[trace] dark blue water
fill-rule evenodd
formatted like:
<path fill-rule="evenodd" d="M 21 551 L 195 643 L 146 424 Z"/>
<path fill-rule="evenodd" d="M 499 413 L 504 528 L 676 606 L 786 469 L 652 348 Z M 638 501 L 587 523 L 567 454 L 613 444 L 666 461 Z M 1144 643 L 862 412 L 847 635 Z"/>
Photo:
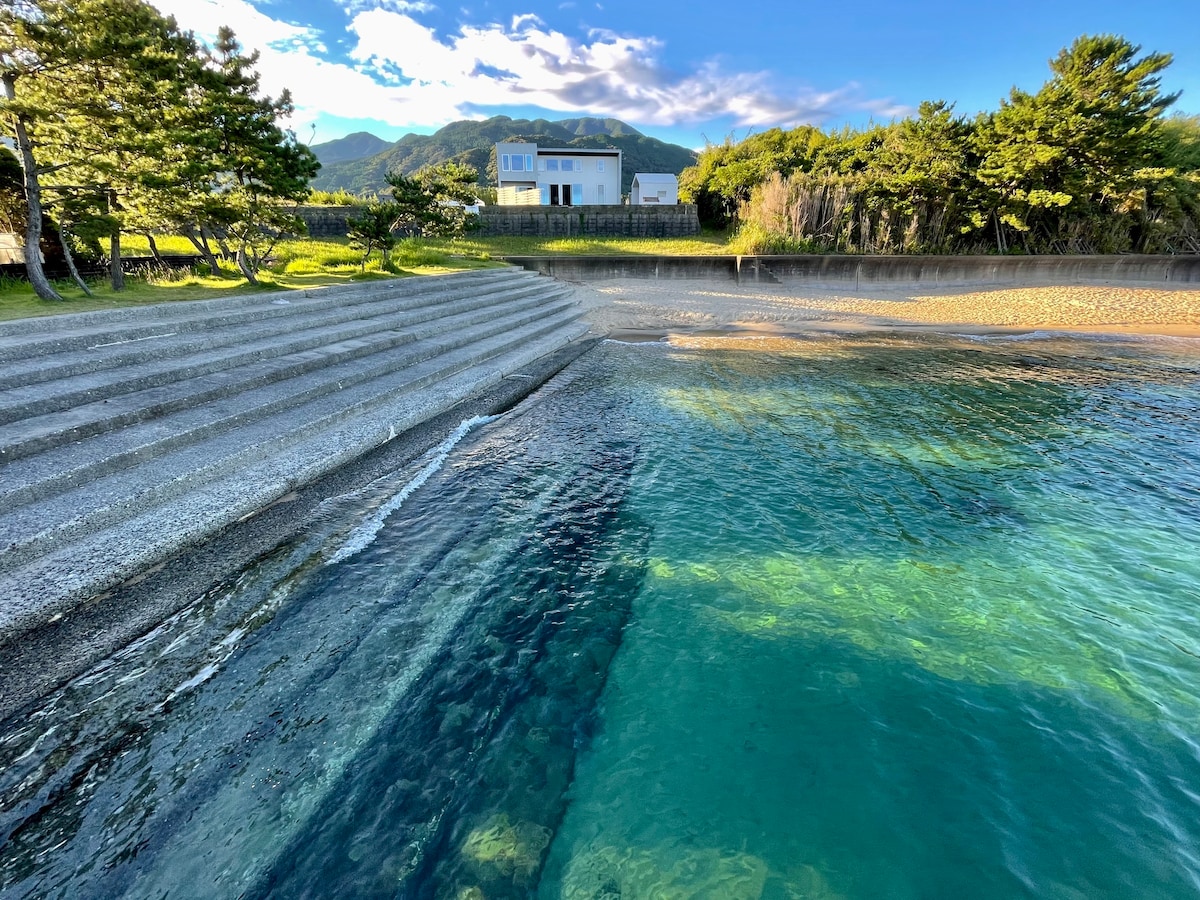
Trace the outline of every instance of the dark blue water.
<path fill-rule="evenodd" d="M 1200 896 L 1200 350 L 1189 341 L 854 336 L 787 340 L 723 339 L 685 346 L 604 344 L 520 408 L 495 421 L 470 423 L 437 453 L 328 508 L 310 531 L 59 693 L 0 737 L 0 886 L 6 896 L 116 897 L 353 896 L 454 897 L 1180 898 Z"/>

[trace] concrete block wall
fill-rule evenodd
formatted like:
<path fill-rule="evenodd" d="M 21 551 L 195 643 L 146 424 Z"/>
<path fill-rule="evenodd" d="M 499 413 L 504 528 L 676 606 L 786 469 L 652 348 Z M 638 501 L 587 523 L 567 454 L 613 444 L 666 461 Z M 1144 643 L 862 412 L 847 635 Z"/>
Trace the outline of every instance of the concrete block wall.
<path fill-rule="evenodd" d="M 361 214 L 363 208 L 355 206 L 337 206 L 303 205 L 294 210 L 294 214 L 304 221 L 308 229 L 308 235 L 312 237 L 342 237 L 347 235 L 348 231 L 347 219 Z"/>
<path fill-rule="evenodd" d="M 479 234 L 486 236 L 576 237 L 685 237 L 700 234 L 700 225 L 696 208 L 691 204 L 674 206 L 639 206 L 615 205 L 572 207 L 539 206 L 533 207 L 514 207 L 492 206 L 481 208 Z"/>
<path fill-rule="evenodd" d="M 695 205 L 659 206 L 637 206 L 615 205 L 579 207 L 527 206 L 487 206 L 481 208 L 480 235 L 556 237 L 583 236 L 627 237 L 685 237 L 700 234 L 700 225 Z M 311 237 L 345 236 L 348 232 L 347 219 L 361 213 L 360 207 L 303 205 L 297 208 L 294 213 L 305 221 Z"/>

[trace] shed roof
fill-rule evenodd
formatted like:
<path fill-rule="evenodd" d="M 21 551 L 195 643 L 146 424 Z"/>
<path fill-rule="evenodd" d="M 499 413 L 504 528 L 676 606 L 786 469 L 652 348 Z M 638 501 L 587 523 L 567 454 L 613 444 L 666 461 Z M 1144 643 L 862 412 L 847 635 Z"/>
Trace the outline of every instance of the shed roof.
<path fill-rule="evenodd" d="M 668 173 L 636 173 L 633 179 L 642 184 L 675 184 L 679 181 L 676 175 Z"/>

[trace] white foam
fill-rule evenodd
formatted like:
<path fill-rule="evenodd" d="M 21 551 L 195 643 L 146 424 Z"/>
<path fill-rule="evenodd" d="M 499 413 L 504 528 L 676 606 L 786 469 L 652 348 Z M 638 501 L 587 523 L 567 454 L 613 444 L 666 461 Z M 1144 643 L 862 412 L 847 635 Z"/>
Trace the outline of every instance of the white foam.
<path fill-rule="evenodd" d="M 1069 332 L 1042 330 L 1035 330 L 1030 332 L 1010 333 L 948 333 L 953 337 L 983 343 L 1028 341 L 1047 340 L 1068 337 L 1075 337 L 1079 336 Z"/>
<path fill-rule="evenodd" d="M 371 544 L 382 529 L 388 516 L 400 508 L 410 495 L 419 488 L 443 466 L 453 448 L 474 428 L 496 420 L 499 416 L 475 416 L 464 421 L 439 445 L 431 451 L 432 459 L 408 482 L 395 494 L 377 509 L 369 518 L 354 529 L 339 549 L 327 560 L 326 565 L 338 563 L 360 552 Z"/>
<path fill-rule="evenodd" d="M 179 684 L 168 696 L 165 702 L 168 704 L 180 695 L 195 688 L 211 679 L 220 669 L 219 663 L 214 662 L 206 665 L 191 677 Z"/>

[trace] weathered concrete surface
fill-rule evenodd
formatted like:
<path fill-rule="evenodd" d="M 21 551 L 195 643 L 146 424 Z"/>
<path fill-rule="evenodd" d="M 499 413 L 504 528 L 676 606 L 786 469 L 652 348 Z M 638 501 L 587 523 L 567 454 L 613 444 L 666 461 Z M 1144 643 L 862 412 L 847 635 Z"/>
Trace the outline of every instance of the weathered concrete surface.
<path fill-rule="evenodd" d="M 78 315 L 0 324 L 0 634 L 10 637 L 74 617 L 90 602 L 184 550 L 203 546 L 215 533 L 264 508 L 580 338 L 587 331 L 568 287 L 513 268 L 471 273 Z"/>
<path fill-rule="evenodd" d="M 229 583 L 245 566 L 301 533 L 327 500 L 352 492 L 408 464 L 446 439 L 464 419 L 502 413 L 539 388 L 551 377 L 599 341 L 586 339 L 571 343 L 521 368 L 520 377 L 503 378 L 350 462 L 301 487 L 249 517 L 216 532 L 206 540 L 164 559 L 158 566 L 76 606 L 70 614 L 26 631 L 0 638 L 0 721 L 20 713 L 23 708 L 85 671 L 203 595 Z"/>
<path fill-rule="evenodd" d="M 809 255 L 805 256 L 725 256 L 681 257 L 637 256 L 585 257 L 506 257 L 510 263 L 567 281 L 583 282 L 622 277 L 712 279 L 854 288 L 873 285 L 908 284 L 937 288 L 970 285 L 1024 285 L 1142 283 L 1181 285 L 1200 283 L 1200 256 L 1050 256 L 1028 257 L 957 256 L 857 256 Z"/>
<path fill-rule="evenodd" d="M 725 256 L 623 256 L 505 256 L 505 261 L 517 266 L 562 280 L 577 283 L 614 278 L 689 279 L 733 280 L 738 277 L 737 257 Z"/>

